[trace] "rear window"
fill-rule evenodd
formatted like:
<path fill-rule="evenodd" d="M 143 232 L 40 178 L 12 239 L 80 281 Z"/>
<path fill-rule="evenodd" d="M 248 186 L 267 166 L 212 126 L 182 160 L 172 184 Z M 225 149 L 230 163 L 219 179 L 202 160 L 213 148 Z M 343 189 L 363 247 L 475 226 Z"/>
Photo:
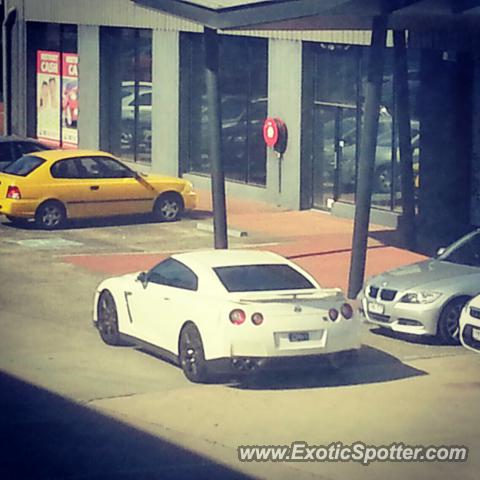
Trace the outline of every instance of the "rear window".
<path fill-rule="evenodd" d="M 27 176 L 41 165 L 45 160 L 32 155 L 26 155 L 18 159 L 6 167 L 3 171 L 5 173 L 20 176 Z"/>
<path fill-rule="evenodd" d="M 314 289 L 315 287 L 311 282 L 300 273 L 288 265 L 276 264 L 267 264 L 263 265 L 249 265 L 222 267 L 218 267 L 213 269 L 224 286 L 230 292 L 251 292 L 266 291 L 308 289 Z"/>

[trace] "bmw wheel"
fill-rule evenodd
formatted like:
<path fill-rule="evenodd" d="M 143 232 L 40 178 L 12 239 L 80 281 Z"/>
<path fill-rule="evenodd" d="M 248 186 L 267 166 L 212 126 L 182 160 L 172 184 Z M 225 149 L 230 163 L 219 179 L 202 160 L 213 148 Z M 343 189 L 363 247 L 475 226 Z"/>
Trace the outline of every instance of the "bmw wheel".
<path fill-rule="evenodd" d="M 183 203 L 182 198 L 179 194 L 175 193 L 167 193 L 160 196 L 155 203 L 153 212 L 156 219 L 160 221 L 168 222 L 172 222 L 178 219 L 183 210 Z"/>
<path fill-rule="evenodd" d="M 187 324 L 181 331 L 179 343 L 179 359 L 181 367 L 187 379 L 196 383 L 206 383 L 211 379 L 208 371 L 208 363 L 205 359 L 203 345 L 199 332 L 196 326 L 192 324 Z"/>
<path fill-rule="evenodd" d="M 35 221 L 38 227 L 48 230 L 51 230 L 59 228 L 65 223 L 66 217 L 66 212 L 64 206 L 60 202 L 56 201 L 47 201 L 38 207 L 35 216 Z"/>
<path fill-rule="evenodd" d="M 459 331 L 460 330 L 459 321 L 462 309 L 468 300 L 467 298 L 457 298 L 448 303 L 441 312 L 438 325 L 437 334 L 441 341 L 449 345 L 456 345 L 460 344 Z"/>
<path fill-rule="evenodd" d="M 108 290 L 105 290 L 100 294 L 97 306 L 97 327 L 102 339 L 106 344 L 114 346 L 121 344 L 118 326 L 118 316 L 115 301 L 112 295 Z"/>

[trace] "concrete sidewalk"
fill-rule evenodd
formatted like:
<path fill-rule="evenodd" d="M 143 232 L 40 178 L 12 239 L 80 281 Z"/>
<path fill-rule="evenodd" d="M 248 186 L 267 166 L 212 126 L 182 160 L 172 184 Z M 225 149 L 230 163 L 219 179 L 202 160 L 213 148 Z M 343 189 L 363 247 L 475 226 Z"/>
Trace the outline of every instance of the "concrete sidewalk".
<path fill-rule="evenodd" d="M 334 217 L 328 213 L 314 210 L 300 211 L 286 211 L 271 205 L 252 201 L 248 201 L 229 197 L 227 203 L 227 217 L 230 228 L 248 232 L 248 239 L 243 246 L 271 250 L 292 259 L 315 277 L 323 286 L 347 288 L 352 238 L 353 224 L 351 220 Z M 149 268 L 171 252 L 146 252 L 140 253 L 66 256 L 65 260 L 93 271 L 116 275 Z M 396 247 L 390 244 L 395 232 L 385 227 L 371 225 L 367 261 L 367 277 L 398 266 L 422 260 L 423 256 Z M 200 191 L 198 209 L 194 215 L 201 213 L 201 217 L 211 217 L 211 203 L 209 191 Z M 210 218 L 203 222 L 211 222 Z"/>

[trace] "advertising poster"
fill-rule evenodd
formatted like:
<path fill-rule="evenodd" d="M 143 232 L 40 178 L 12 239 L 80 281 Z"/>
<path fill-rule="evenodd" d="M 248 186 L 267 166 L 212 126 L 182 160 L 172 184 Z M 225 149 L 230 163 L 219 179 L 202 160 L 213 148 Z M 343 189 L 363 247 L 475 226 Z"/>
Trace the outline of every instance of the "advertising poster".
<path fill-rule="evenodd" d="M 54 146 L 60 146 L 60 85 L 61 81 L 60 74 L 60 56 L 59 52 L 45 51 L 41 50 L 37 52 L 37 138 L 47 144 Z"/>
<path fill-rule="evenodd" d="M 77 125 L 79 109 L 78 88 L 78 54 L 70 53 L 63 53 L 62 58 L 62 142 L 64 148 L 76 148 L 78 144 L 78 134 Z"/>

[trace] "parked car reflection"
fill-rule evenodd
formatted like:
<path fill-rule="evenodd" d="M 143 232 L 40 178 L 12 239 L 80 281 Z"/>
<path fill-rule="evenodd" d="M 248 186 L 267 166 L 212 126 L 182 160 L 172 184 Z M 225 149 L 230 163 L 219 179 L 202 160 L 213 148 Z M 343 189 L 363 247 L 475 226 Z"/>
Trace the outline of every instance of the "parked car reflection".
<path fill-rule="evenodd" d="M 324 144 L 323 153 L 325 160 L 324 164 L 328 166 L 327 178 L 331 178 L 332 183 L 335 174 L 336 158 L 335 148 L 341 148 L 339 171 L 340 188 L 342 192 L 351 192 L 355 189 L 356 175 L 356 156 L 361 144 L 357 144 L 357 135 L 356 118 L 353 116 L 342 120 L 343 133 L 340 139 L 335 140 L 335 128 L 334 121 L 330 121 L 324 125 Z M 395 186 L 400 186 L 400 153 L 396 145 L 396 162 L 394 168 L 392 161 L 394 149 L 392 145 L 392 117 L 388 114 L 380 115 L 375 159 L 374 182 L 374 192 L 388 194 L 392 191 L 393 183 L 392 167 L 395 169 Z M 411 125 L 411 131 L 414 171 L 418 172 L 419 138 L 419 121 L 413 121 Z"/>
<path fill-rule="evenodd" d="M 49 147 L 37 140 L 33 139 L 14 136 L 5 136 L 0 138 L 0 171 L 4 170 L 9 165 L 19 158 L 28 153 L 37 152 L 50 149 Z"/>

